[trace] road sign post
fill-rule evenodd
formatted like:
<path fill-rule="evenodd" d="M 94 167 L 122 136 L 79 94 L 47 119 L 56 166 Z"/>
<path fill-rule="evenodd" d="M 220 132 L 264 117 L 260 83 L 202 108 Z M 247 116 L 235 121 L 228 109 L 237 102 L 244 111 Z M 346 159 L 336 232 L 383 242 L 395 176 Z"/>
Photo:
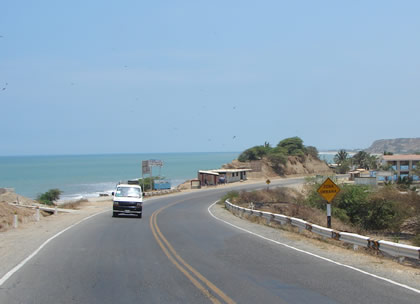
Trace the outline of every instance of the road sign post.
<path fill-rule="evenodd" d="M 330 228 L 331 228 L 331 204 L 327 204 L 327 227 Z"/>
<path fill-rule="evenodd" d="M 331 229 L 331 206 L 330 202 L 335 198 L 335 196 L 339 193 L 340 189 L 330 178 L 327 178 L 322 185 L 318 188 L 317 192 L 328 202 L 327 205 L 327 227 Z"/>
<path fill-rule="evenodd" d="M 267 190 L 269 190 L 269 184 L 271 183 L 270 179 L 267 179 L 266 182 L 267 186 Z"/>

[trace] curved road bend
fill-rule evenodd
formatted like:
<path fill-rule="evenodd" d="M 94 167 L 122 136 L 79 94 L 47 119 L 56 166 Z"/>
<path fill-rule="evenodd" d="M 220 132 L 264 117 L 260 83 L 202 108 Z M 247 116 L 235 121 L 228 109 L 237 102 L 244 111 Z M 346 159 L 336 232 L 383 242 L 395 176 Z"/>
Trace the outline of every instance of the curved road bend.
<path fill-rule="evenodd" d="M 221 222 L 210 216 L 206 209 L 224 193 L 226 189 L 206 190 L 145 201 L 143 219 L 123 217 L 111 218 L 111 212 L 102 214 L 81 223 L 52 241 L 0 287 L 0 303 L 207 303 L 419 303 L 420 294 L 414 292 L 290 249 L 260 239 Z M 274 185 L 286 185 L 303 180 L 283 180 L 273 182 Z M 266 186 L 261 184 L 254 186 L 238 186 L 237 188 L 261 188 Z"/>

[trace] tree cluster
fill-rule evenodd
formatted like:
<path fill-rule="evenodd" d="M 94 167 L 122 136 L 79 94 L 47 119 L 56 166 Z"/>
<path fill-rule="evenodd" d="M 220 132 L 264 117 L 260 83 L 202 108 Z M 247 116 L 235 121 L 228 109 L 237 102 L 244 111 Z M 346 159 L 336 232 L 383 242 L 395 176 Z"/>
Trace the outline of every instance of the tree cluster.
<path fill-rule="evenodd" d="M 378 158 L 375 156 L 368 153 L 364 151 L 360 151 L 351 157 L 349 155 L 344 149 L 338 151 L 334 158 L 334 162 L 338 165 L 337 172 L 341 174 L 346 173 L 350 170 L 351 167 L 362 168 L 367 170 L 374 169 L 378 169 Z"/>
<path fill-rule="evenodd" d="M 238 160 L 242 162 L 258 160 L 265 158 L 268 160 L 275 171 L 281 174 L 284 166 L 288 160 L 288 156 L 296 156 L 302 159 L 310 155 L 318 160 L 318 152 L 316 148 L 311 146 L 304 146 L 302 138 L 296 137 L 292 137 L 284 139 L 278 143 L 276 147 L 271 147 L 269 143 L 265 141 L 264 145 L 255 146 L 246 150 L 239 155 Z"/>

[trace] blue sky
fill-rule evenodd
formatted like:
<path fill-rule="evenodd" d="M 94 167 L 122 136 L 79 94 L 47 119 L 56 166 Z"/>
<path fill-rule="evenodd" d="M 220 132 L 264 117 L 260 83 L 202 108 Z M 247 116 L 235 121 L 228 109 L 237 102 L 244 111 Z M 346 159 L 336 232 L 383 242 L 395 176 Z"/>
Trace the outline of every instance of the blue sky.
<path fill-rule="evenodd" d="M 366 148 L 376 139 L 403 137 L 419 137 L 420 89 L 420 17 L 420 2 L 416 1 L 68 1 L 11 1 L 4 0 L 0 12 L 0 155 L 223 151 L 240 151 L 266 141 L 275 144 L 285 137 L 300 136 L 305 143 L 322 149 L 345 148 Z"/>

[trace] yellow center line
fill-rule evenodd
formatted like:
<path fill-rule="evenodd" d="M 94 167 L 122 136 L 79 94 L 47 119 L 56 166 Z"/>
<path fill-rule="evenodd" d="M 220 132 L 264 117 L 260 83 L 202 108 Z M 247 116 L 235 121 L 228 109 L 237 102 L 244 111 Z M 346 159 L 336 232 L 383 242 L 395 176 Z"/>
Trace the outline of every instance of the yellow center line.
<path fill-rule="evenodd" d="M 219 301 L 211 295 L 207 289 L 201 284 L 176 261 L 171 255 L 165 247 L 161 241 L 156 233 L 155 229 L 153 225 L 153 220 L 156 214 L 156 210 L 152 215 L 150 221 L 150 226 L 152 230 L 152 232 L 156 240 L 163 251 L 170 261 L 193 283 L 194 287 L 195 286 L 206 296 L 214 303 L 216 304 L 220 304 L 220 301 Z"/>
<path fill-rule="evenodd" d="M 235 302 L 216 286 L 202 275 L 190 265 L 186 261 L 180 257 L 172 246 L 165 237 L 164 237 L 157 224 L 157 216 L 160 212 L 169 207 L 181 202 L 179 201 L 161 208 L 153 213 L 150 220 L 150 225 L 152 229 L 152 232 L 158 243 L 164 252 L 175 266 L 185 275 L 192 281 L 195 286 L 199 289 L 207 296 L 209 296 L 208 290 L 203 287 L 191 274 L 187 272 L 186 268 L 207 286 L 224 301 L 229 304 L 235 304 Z M 210 293 L 210 299 L 215 303 L 221 303 L 216 299 L 215 299 Z M 185 268 L 184 268 L 175 260 L 178 260 Z M 164 244 L 161 244 L 163 240 Z M 195 281 L 198 285 L 193 282 Z M 214 302 L 214 300 L 218 302 Z M 166 249 L 165 244 L 167 247 Z M 203 288 L 205 291 L 204 293 Z"/>

